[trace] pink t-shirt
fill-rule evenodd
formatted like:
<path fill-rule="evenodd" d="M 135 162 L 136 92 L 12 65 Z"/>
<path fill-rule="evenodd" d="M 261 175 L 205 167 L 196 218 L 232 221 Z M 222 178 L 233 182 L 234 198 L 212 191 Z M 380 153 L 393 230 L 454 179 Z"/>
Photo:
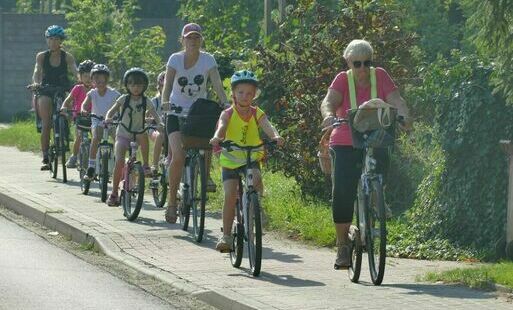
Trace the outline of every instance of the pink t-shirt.
<path fill-rule="evenodd" d="M 336 76 L 329 88 L 337 91 L 342 94 L 342 103 L 336 111 L 336 116 L 340 118 L 347 118 L 347 112 L 350 108 L 349 88 L 347 74 L 344 70 Z M 378 98 L 385 100 L 390 93 L 397 89 L 397 87 L 389 75 L 383 68 L 377 67 L 376 72 L 377 94 Z M 348 124 L 343 124 L 333 130 L 330 137 L 330 146 L 337 145 L 352 145 L 352 139 L 350 129 Z M 356 96 L 357 106 L 371 99 L 371 89 L 370 85 L 367 87 L 359 87 L 355 84 L 356 90 Z"/>
<path fill-rule="evenodd" d="M 76 84 L 73 88 L 70 93 L 72 97 L 73 101 L 73 118 L 76 118 L 79 113 L 80 109 L 81 111 L 81 106 L 83 102 L 86 97 L 88 90 L 83 84 Z M 90 113 L 91 108 L 87 109 Z"/>

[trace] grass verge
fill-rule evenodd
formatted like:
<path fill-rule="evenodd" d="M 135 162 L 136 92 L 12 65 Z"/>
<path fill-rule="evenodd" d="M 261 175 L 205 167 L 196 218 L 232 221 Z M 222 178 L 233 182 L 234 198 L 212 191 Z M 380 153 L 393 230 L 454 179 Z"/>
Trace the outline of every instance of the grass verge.
<path fill-rule="evenodd" d="M 513 262 L 499 262 L 501 263 L 482 265 L 471 268 L 460 268 L 437 273 L 429 273 L 420 279 L 421 280 L 432 282 L 436 282 L 441 281 L 445 283 L 460 284 L 473 288 L 488 289 L 492 288 L 492 284 L 498 284 L 513 289 Z"/>
<path fill-rule="evenodd" d="M 21 151 L 25 151 L 38 152 L 40 149 L 40 135 L 36 131 L 35 125 L 33 121 L 27 121 L 20 121 L 12 123 L 12 126 L 0 130 L 0 145 L 9 146 L 13 146 L 17 147 Z"/>

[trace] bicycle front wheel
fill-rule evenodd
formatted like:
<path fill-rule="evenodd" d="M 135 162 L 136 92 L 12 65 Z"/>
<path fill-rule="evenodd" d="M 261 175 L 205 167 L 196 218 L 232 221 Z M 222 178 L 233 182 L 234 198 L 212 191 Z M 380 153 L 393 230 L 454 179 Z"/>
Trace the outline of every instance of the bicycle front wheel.
<path fill-rule="evenodd" d="M 56 179 L 57 178 L 58 168 L 58 159 L 57 146 L 56 148 L 59 139 L 57 137 L 56 141 L 54 138 L 54 142 L 51 146 L 50 145 L 48 157 L 49 155 L 50 170 L 52 178 Z"/>
<path fill-rule="evenodd" d="M 138 162 L 132 164 L 127 168 L 128 172 L 126 175 L 127 180 L 124 180 L 125 187 L 123 190 L 123 194 L 121 198 L 124 211 L 124 216 L 130 221 L 134 221 L 138 216 L 140 212 L 142 206 L 144 193 L 144 189 L 145 183 L 144 173 L 142 165 Z"/>
<path fill-rule="evenodd" d="M 207 190 L 206 185 L 206 176 L 205 159 L 203 155 L 198 155 L 192 167 L 191 166 L 193 172 L 192 177 L 192 187 L 191 194 L 192 192 L 191 206 L 193 225 L 193 234 L 196 242 L 201 242 L 203 237 L 205 218 L 206 192 Z"/>
<path fill-rule="evenodd" d="M 372 180 L 365 210 L 366 234 L 366 241 L 370 271 L 372 282 L 376 285 L 381 285 L 384 276 L 386 253 L 386 222 L 384 200 L 382 185 L 378 180 Z"/>
<path fill-rule="evenodd" d="M 363 248 L 359 226 L 360 221 L 359 212 L 359 204 L 357 199 L 354 204 L 355 208 L 356 220 L 356 225 L 351 225 L 349 231 L 348 235 L 351 247 L 350 254 L 351 263 L 348 270 L 349 279 L 354 283 L 358 283 L 361 271 L 362 257 Z"/>
<path fill-rule="evenodd" d="M 63 178 L 63 183 L 67 183 L 67 174 L 66 161 L 67 139 L 67 122 L 64 117 L 65 116 L 59 116 L 59 142 L 58 147 L 61 159 L 62 171 Z"/>
<path fill-rule="evenodd" d="M 79 170 L 80 182 L 81 190 L 84 195 L 87 195 L 89 191 L 90 185 L 90 180 L 86 180 L 85 177 L 88 166 L 89 155 L 88 153 L 89 149 L 89 145 L 82 143 L 80 147 L 79 156 L 80 163 L 79 166 Z"/>
<path fill-rule="evenodd" d="M 261 268 L 262 252 L 262 235 L 261 216 L 260 205 L 257 193 L 252 193 L 249 197 L 246 208 L 245 220 L 244 223 L 246 227 L 247 236 L 248 254 L 249 261 L 250 265 L 250 269 L 253 276 L 259 276 Z"/>
<path fill-rule="evenodd" d="M 107 153 L 108 152 L 103 152 L 100 163 L 100 180 L 101 200 L 102 202 L 106 202 L 107 198 L 108 185 L 109 179 L 109 157 Z"/>

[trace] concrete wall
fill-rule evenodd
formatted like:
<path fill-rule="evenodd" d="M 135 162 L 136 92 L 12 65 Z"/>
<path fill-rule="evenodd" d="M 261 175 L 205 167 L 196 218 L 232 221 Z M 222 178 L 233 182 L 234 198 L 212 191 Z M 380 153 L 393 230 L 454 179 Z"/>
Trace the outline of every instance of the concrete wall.
<path fill-rule="evenodd" d="M 24 113 L 31 108 L 31 93 L 24 88 L 31 82 L 36 53 L 47 48 L 43 33 L 48 26 L 53 24 L 66 25 L 63 15 L 41 14 L 17 14 L 0 12 L 0 122 L 10 121 L 15 115 Z M 165 19 L 153 18 L 146 18 L 139 21 L 137 28 L 159 25 L 163 27 L 167 37 L 166 45 L 162 53 L 163 66 L 171 52 L 176 51 L 179 47 L 177 41 L 181 28 L 181 22 L 176 18 Z"/>

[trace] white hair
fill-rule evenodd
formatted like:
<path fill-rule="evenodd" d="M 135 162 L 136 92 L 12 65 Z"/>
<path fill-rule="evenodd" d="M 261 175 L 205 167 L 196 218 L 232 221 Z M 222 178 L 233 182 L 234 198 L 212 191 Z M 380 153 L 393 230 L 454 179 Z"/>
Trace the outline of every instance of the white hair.
<path fill-rule="evenodd" d="M 352 40 L 347 46 L 344 51 L 343 55 L 346 60 L 350 57 L 355 56 L 369 56 L 372 60 L 373 54 L 373 49 L 369 42 L 365 40 L 361 40 L 357 39 L 358 40 Z"/>

